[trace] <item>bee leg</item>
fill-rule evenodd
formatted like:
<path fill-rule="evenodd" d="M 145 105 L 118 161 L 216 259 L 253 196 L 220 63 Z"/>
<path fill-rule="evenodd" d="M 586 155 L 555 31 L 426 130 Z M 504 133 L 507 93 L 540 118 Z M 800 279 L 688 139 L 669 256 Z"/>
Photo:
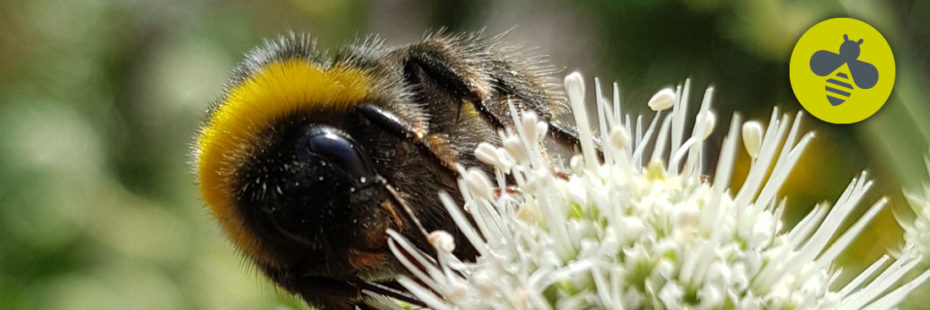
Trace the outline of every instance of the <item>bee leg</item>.
<path fill-rule="evenodd" d="M 570 148 L 580 146 L 580 140 L 576 129 L 556 122 L 549 122 L 550 134 L 556 141 L 565 146 Z"/>
<path fill-rule="evenodd" d="M 335 309 L 339 310 L 348 309 L 375 309 L 366 303 L 363 290 L 396 299 L 416 306 L 427 307 L 420 300 L 406 292 L 397 285 L 369 282 L 354 283 L 326 278 L 312 277 L 314 278 L 301 278 L 291 282 L 299 288 L 299 294 L 309 304 L 324 310 Z"/>
<path fill-rule="evenodd" d="M 550 131 L 550 135 L 559 143 L 566 147 L 571 148 L 580 147 L 580 139 L 578 135 L 577 129 L 557 122 L 549 122 Z M 597 154 L 602 157 L 603 155 L 602 145 L 600 139 L 596 137 L 592 137 Z"/>
<path fill-rule="evenodd" d="M 381 108 L 371 104 L 362 104 L 355 108 L 360 112 L 360 114 L 376 125 L 381 127 L 398 137 L 415 145 L 430 156 L 436 163 L 449 170 L 453 175 L 458 176 L 454 155 L 448 146 L 448 142 L 440 136 L 434 135 L 426 135 L 413 129 L 410 125 L 405 123 L 397 116 Z"/>
<path fill-rule="evenodd" d="M 359 287 L 349 282 L 329 278 L 315 277 L 302 277 L 294 279 L 290 279 L 288 284 L 309 304 L 320 309 L 327 310 L 331 309 L 344 310 L 352 309 L 357 305 L 363 303 L 362 293 Z"/>
<path fill-rule="evenodd" d="M 404 63 L 405 76 L 414 85 L 432 84 L 440 88 L 442 92 L 449 93 L 454 97 L 471 103 L 478 112 L 495 128 L 501 129 L 505 126 L 498 117 L 482 102 L 488 93 L 488 86 L 481 82 L 481 78 L 469 73 L 476 70 L 466 68 L 466 64 L 447 60 L 458 58 L 445 54 L 450 53 L 447 47 L 441 44 L 428 44 L 411 47 Z M 426 80 L 432 80 L 434 83 L 426 83 Z"/>
<path fill-rule="evenodd" d="M 476 77 L 470 77 L 466 76 L 469 70 L 462 68 L 451 68 L 449 62 L 442 59 L 451 57 L 436 54 L 443 54 L 435 50 L 431 50 L 431 46 L 412 46 L 404 65 L 407 78 L 414 84 L 423 84 L 424 79 L 431 79 L 437 82 L 440 87 L 451 94 L 455 97 L 471 101 L 480 101 L 487 91 L 474 82 L 480 80 Z M 438 46 L 432 46 L 439 50 L 445 50 L 446 48 Z"/>
<path fill-rule="evenodd" d="M 400 195 L 394 187 L 381 177 L 374 180 L 382 186 L 382 187 L 388 194 L 391 204 L 396 204 L 402 211 L 408 221 L 412 222 L 413 226 L 419 233 L 420 238 L 419 242 L 421 250 L 422 250 L 434 258 L 437 254 L 433 248 L 428 246 L 429 242 L 429 234 L 411 206 Z"/>
<path fill-rule="evenodd" d="M 385 296 L 408 303 L 414 305 L 426 308 L 428 306 L 412 295 L 404 291 L 405 290 L 394 281 L 385 283 L 369 282 L 364 282 L 360 284 L 360 288 L 377 294 Z"/>

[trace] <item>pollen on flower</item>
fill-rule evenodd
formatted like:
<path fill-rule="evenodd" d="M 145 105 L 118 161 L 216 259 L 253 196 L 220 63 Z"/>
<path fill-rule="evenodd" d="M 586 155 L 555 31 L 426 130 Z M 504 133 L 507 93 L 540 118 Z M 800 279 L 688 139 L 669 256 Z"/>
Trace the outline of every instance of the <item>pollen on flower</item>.
<path fill-rule="evenodd" d="M 629 144 L 630 140 L 629 133 L 625 129 L 621 128 L 614 128 L 611 132 L 609 138 L 610 143 L 611 143 L 610 147 L 619 150 L 625 148 Z"/>
<path fill-rule="evenodd" d="M 455 250 L 455 246 L 454 239 L 449 233 L 445 231 L 438 230 L 434 231 L 428 235 L 428 241 L 437 249 L 446 252 L 451 252 Z"/>
<path fill-rule="evenodd" d="M 654 111 L 660 111 L 668 109 L 672 107 L 676 101 L 676 95 L 674 91 L 670 88 L 666 88 L 661 90 L 657 93 L 648 101 L 647 105 Z"/>
<path fill-rule="evenodd" d="M 656 113 L 649 122 L 621 114 L 617 85 L 612 102 L 601 95 L 601 85 L 595 85 L 597 108 L 590 112 L 585 103 L 585 83 L 579 73 L 570 74 L 564 81 L 578 129 L 582 153 L 570 157 L 570 176 L 555 175 L 541 140 L 547 129 L 532 112 L 520 112 L 510 106 L 516 127 L 502 133 L 502 146 L 480 143 L 474 153 L 480 161 L 495 168 L 495 179 L 478 169 L 463 169 L 459 186 L 465 205 L 462 209 L 446 192 L 439 197 L 462 233 L 480 255 L 474 262 L 463 262 L 452 254 L 455 240 L 445 232 L 435 232 L 428 237 L 439 252 L 433 258 L 391 230 L 389 246 L 408 273 L 397 281 L 427 306 L 437 309 L 575 309 L 579 308 L 634 309 L 650 308 L 737 309 L 891 309 L 930 276 L 928 270 L 908 278 L 923 258 L 930 221 L 930 187 L 925 187 L 926 196 L 908 195 L 914 205 L 921 205 L 925 216 L 906 226 L 905 246 L 895 258 L 886 255 L 847 282 L 838 281 L 840 273 L 835 260 L 888 202 L 880 198 L 846 229 L 845 224 L 872 184 L 865 173 L 853 178 L 836 203 L 818 205 L 794 227 L 787 227 L 780 221 L 785 199 L 777 193 L 814 135 L 800 130 L 801 113 L 793 117 L 774 111 L 766 126 L 756 121 L 743 122 L 734 115 L 721 146 L 715 171 L 704 171 L 705 144 L 718 121 L 710 109 L 713 90 L 709 88 L 697 108 L 692 128 L 685 127 L 689 106 L 690 83 L 660 91 L 647 103 Z M 753 160 L 743 184 L 736 190 L 729 183 L 740 141 Z M 589 114 L 596 116 L 597 133 L 590 128 Z M 702 180 L 704 174 L 713 175 L 710 182 Z M 498 190 L 515 187 L 516 191 Z"/>
<path fill-rule="evenodd" d="M 748 154 L 754 159 L 756 158 L 760 150 L 762 139 L 762 127 L 760 123 L 756 121 L 750 121 L 743 124 L 742 131 L 743 139 L 745 148 Z"/>

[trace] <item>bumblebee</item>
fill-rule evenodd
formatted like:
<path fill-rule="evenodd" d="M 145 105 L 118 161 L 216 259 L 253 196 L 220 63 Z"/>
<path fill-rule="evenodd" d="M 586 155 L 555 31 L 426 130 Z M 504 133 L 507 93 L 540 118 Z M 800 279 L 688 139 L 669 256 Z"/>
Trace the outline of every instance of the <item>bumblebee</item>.
<path fill-rule="evenodd" d="M 234 69 L 222 95 L 212 104 L 195 144 L 195 167 L 201 194 L 211 212 L 234 245 L 277 285 L 303 298 L 309 305 L 322 309 L 368 308 L 362 289 L 418 303 L 391 280 L 402 270 L 389 251 L 386 230 L 395 229 L 428 253 L 432 250 L 421 232 L 436 230 L 449 231 L 457 240 L 456 256 L 472 260 L 476 254 L 441 206 L 437 192 L 456 193 L 457 165 L 484 167 L 472 153 L 479 142 L 500 143 L 497 131 L 512 124 L 508 100 L 520 110 L 533 111 L 545 121 L 564 111 L 564 99 L 550 75 L 555 72 L 536 58 L 529 58 L 501 42 L 499 37 L 486 37 L 480 34 L 449 35 L 440 32 L 427 35 L 420 41 L 403 47 L 387 48 L 379 38 L 364 39 L 337 50 L 331 58 L 324 55 L 309 36 L 289 33 L 246 54 L 244 60 Z M 573 129 L 552 123 L 550 134 L 566 146 L 578 142 Z"/>

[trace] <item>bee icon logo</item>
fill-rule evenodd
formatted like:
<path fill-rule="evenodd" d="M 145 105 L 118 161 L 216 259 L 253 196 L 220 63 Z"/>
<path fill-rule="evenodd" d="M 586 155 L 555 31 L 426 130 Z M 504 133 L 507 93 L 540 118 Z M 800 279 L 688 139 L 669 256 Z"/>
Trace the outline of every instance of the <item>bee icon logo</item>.
<path fill-rule="evenodd" d="M 858 60 L 864 40 L 860 38 L 858 41 L 850 40 L 847 34 L 843 34 L 844 42 L 840 45 L 839 54 L 824 50 L 820 50 L 813 54 L 810 60 L 810 70 L 818 76 L 825 76 L 836 73 L 827 79 L 825 89 L 827 98 L 831 105 L 837 106 L 843 103 L 851 96 L 854 89 L 852 84 L 861 89 L 870 89 L 878 83 L 879 73 L 877 69 L 873 64 Z M 839 68 L 845 64 L 849 67 L 849 76 Z"/>
<path fill-rule="evenodd" d="M 789 75 L 791 87 L 799 104 L 812 115 L 826 122 L 836 124 L 851 124 L 865 120 L 880 110 L 888 101 L 895 83 L 896 67 L 893 53 L 887 41 L 878 30 L 864 22 L 853 18 L 839 17 L 825 20 L 813 25 L 800 36 L 792 51 L 789 61 Z"/>

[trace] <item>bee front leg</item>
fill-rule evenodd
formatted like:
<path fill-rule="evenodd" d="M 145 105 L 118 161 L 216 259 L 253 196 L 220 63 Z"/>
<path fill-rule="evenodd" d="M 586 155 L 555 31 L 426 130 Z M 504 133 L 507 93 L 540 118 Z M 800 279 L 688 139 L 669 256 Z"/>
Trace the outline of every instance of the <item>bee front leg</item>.
<path fill-rule="evenodd" d="M 298 292 L 307 304 L 322 310 L 369 309 L 375 309 L 366 302 L 362 290 L 392 298 L 417 306 L 426 307 L 420 300 L 406 292 L 400 285 L 393 281 L 384 283 L 366 282 L 354 283 L 327 278 L 311 277 L 305 277 L 292 282 L 295 285 L 299 286 Z"/>
<path fill-rule="evenodd" d="M 321 310 L 346 310 L 355 309 L 356 306 L 364 304 L 363 296 L 359 287 L 349 282 L 334 279 L 318 277 L 300 277 L 302 278 L 291 279 L 288 286 L 302 297 L 307 304 Z"/>
<path fill-rule="evenodd" d="M 381 108 L 371 104 L 362 104 L 355 108 L 359 113 L 374 124 L 395 135 L 395 136 L 413 144 L 419 148 L 438 164 L 447 169 L 453 175 L 457 175 L 455 168 L 455 160 L 454 155 L 448 145 L 449 143 L 440 136 L 426 134 L 405 123 L 397 116 Z"/>

